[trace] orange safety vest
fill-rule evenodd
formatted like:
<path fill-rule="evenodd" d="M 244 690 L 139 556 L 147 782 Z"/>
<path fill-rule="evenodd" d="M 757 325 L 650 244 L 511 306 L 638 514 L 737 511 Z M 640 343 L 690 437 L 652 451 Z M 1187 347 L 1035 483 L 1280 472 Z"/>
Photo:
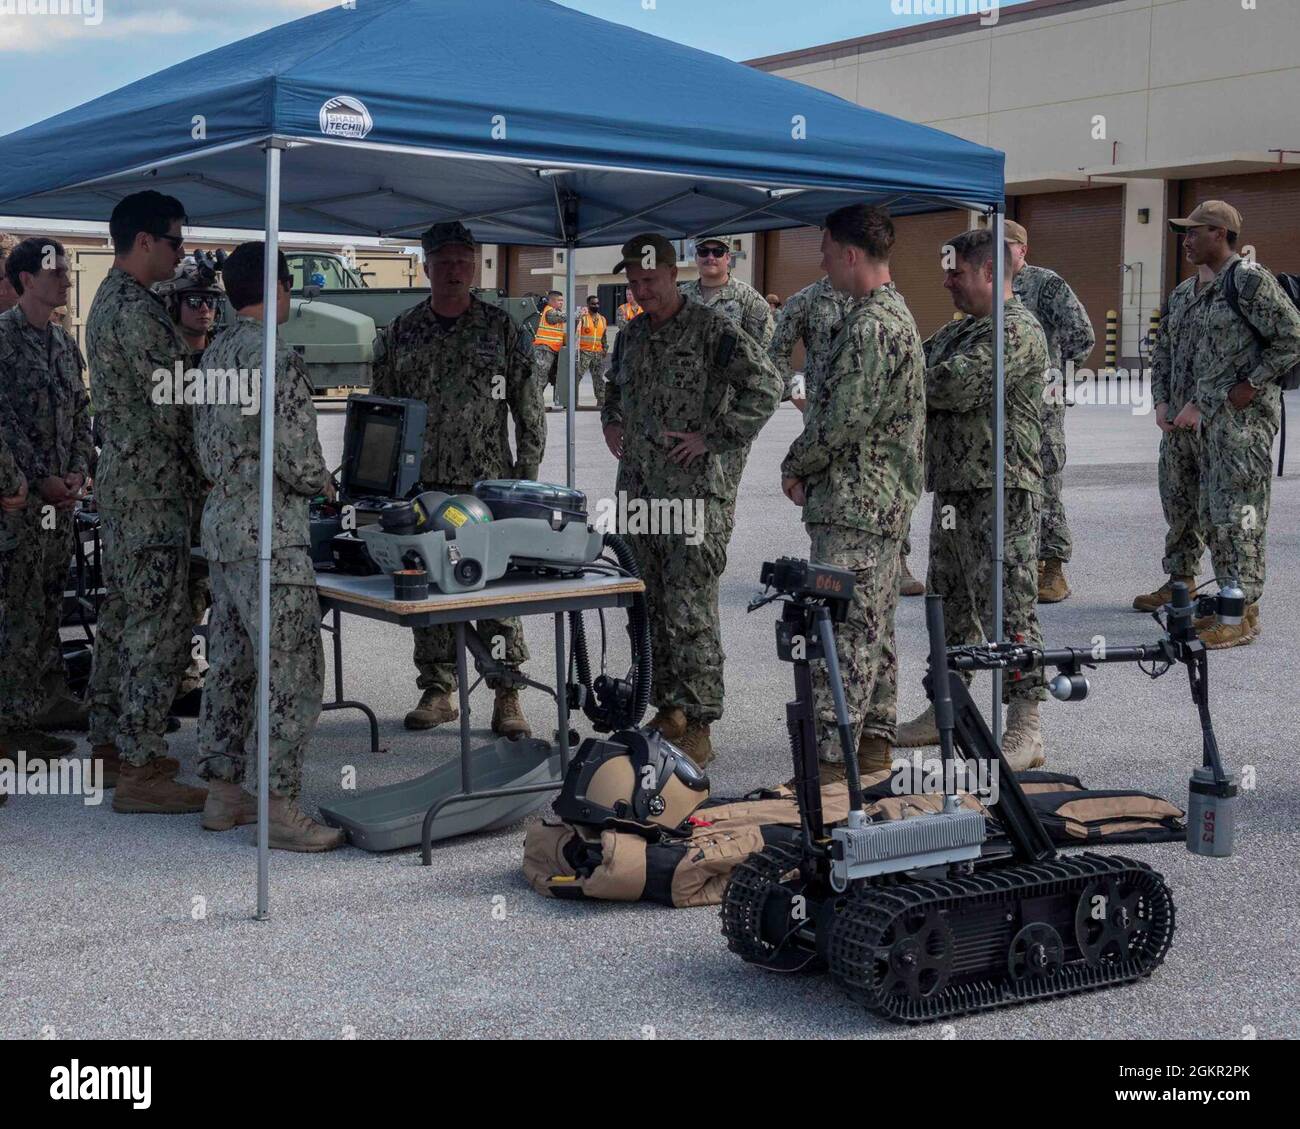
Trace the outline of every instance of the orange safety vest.
<path fill-rule="evenodd" d="M 598 314 L 593 318 L 589 311 L 584 311 L 579 320 L 578 326 L 580 337 L 580 350 L 587 352 L 603 352 L 603 339 L 607 329 L 607 321 L 603 315 Z"/>
<path fill-rule="evenodd" d="M 644 312 L 639 305 L 629 301 L 619 307 L 619 313 L 624 315 L 625 321 L 629 322 Z"/>
<path fill-rule="evenodd" d="M 562 322 L 558 325 L 551 325 L 546 318 L 546 313 L 553 308 L 547 305 L 539 316 L 538 326 L 533 342 L 534 346 L 544 346 L 557 353 L 564 347 L 566 339 L 566 325 Z"/>

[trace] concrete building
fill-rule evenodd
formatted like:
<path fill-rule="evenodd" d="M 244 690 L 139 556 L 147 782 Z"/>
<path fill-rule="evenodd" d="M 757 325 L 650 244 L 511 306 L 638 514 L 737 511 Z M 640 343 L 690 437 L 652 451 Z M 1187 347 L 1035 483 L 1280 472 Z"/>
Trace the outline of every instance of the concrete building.
<path fill-rule="evenodd" d="M 1300 0 L 1036 0 L 1000 11 L 996 24 L 985 26 L 978 14 L 922 24 L 901 13 L 897 30 L 750 61 L 750 65 L 830 92 L 861 104 L 1005 151 L 1008 213 L 1030 231 L 1029 261 L 1059 270 L 1079 293 L 1094 321 L 1099 344 L 1091 363 L 1101 363 L 1106 310 L 1120 312 L 1122 358 L 1135 358 L 1151 314 L 1188 268 L 1164 222 L 1209 198 L 1225 198 L 1244 214 L 1242 246 L 1275 272 L 1300 270 Z M 942 240 L 967 224 L 962 212 L 901 219 L 895 274 L 925 333 L 952 315 L 932 257 Z M 759 258 L 762 289 L 785 294 L 816 277 L 815 234 L 805 230 L 766 234 Z"/>
<path fill-rule="evenodd" d="M 986 25 L 975 2 L 950 4 L 947 10 L 973 13 L 927 23 L 910 14 L 921 1 L 889 0 L 900 26 L 885 32 L 753 60 L 748 64 L 907 120 L 923 123 L 1006 152 L 1007 214 L 1030 230 L 1030 261 L 1059 270 L 1079 293 L 1093 320 L 1099 345 L 1090 360 L 1094 368 L 1103 362 L 1107 310 L 1119 313 L 1121 361 L 1136 362 L 1150 316 L 1188 269 L 1165 222 L 1208 198 L 1225 198 L 1245 216 L 1242 245 L 1274 271 L 1300 271 L 1300 0 L 1038 0 L 998 11 L 996 23 Z M 973 221 L 964 211 L 900 218 L 893 272 L 924 333 L 930 334 L 953 315 L 936 263 L 939 246 Z M 737 276 L 783 298 L 820 276 L 817 230 L 807 228 L 738 237 Z M 505 272 L 483 275 L 515 295 L 564 285 L 563 251 L 505 246 L 492 250 Z M 577 298 L 623 277 L 611 274 L 617 247 L 578 251 Z"/>

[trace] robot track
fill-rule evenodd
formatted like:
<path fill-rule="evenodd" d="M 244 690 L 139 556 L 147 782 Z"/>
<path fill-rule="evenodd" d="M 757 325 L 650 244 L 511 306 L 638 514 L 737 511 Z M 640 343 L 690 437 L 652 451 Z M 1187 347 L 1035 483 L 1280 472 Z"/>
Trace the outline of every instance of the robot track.
<path fill-rule="evenodd" d="M 723 902 L 723 929 L 731 949 L 748 961 L 786 970 L 816 965 L 818 953 L 851 996 L 874 1013 L 895 1021 L 915 1023 L 1130 983 L 1149 975 L 1164 960 L 1174 933 L 1174 906 L 1164 878 L 1145 864 L 1116 856 L 1084 854 L 1028 865 L 997 865 L 965 876 L 880 885 L 864 883 L 808 912 L 817 928 L 799 930 L 790 913 L 803 889 L 796 850 L 769 847 L 736 870 Z"/>

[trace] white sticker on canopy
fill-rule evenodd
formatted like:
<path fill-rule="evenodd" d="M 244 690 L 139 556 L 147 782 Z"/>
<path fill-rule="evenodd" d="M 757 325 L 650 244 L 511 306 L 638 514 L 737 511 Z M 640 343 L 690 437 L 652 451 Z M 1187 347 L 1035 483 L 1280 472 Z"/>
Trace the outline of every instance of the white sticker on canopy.
<path fill-rule="evenodd" d="M 365 138 L 373 128 L 373 119 L 364 104 L 358 99 L 348 96 L 334 96 L 321 107 L 319 118 L 320 130 L 324 135 L 359 140 Z"/>

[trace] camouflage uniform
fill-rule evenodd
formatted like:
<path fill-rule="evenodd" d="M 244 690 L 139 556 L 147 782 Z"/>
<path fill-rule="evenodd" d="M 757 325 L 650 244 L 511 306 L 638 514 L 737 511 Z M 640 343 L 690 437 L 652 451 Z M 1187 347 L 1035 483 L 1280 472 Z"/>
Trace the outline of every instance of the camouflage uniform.
<path fill-rule="evenodd" d="M 90 473 L 92 449 L 87 395 L 82 377 L 85 365 L 76 343 L 62 327 L 51 325 L 43 330 L 32 327 L 20 305 L 0 315 L 0 442 L 10 453 L 11 465 L 25 476 L 30 487 L 26 509 L 0 515 L 0 542 L 16 541 L 0 579 L 0 607 L 6 608 L 4 628 L 0 633 L 0 731 L 27 728 L 41 705 L 41 673 L 58 645 L 64 593 L 74 543 L 73 514 L 48 507 L 36 490 L 38 481 L 47 477 Z M 0 483 L 0 495 L 16 493 L 16 473 L 12 483 Z"/>
<path fill-rule="evenodd" d="M 532 379 L 526 344 L 505 312 L 472 298 L 470 306 L 450 330 L 442 328 L 427 300 L 400 315 L 376 336 L 372 391 L 376 395 L 416 398 L 429 406 L 421 477 L 426 489 L 467 493 L 475 480 L 514 477 L 535 480 L 544 451 L 546 435 L 540 383 Z M 414 655 L 419 689 L 450 693 L 456 688 L 454 626 L 414 627 Z M 521 622 L 515 617 L 502 621 L 480 619 L 474 629 L 490 651 L 497 636 L 504 641 L 503 665 L 516 670 L 528 657 Z M 508 428 L 511 415 L 515 422 L 517 456 L 511 455 Z"/>
<path fill-rule="evenodd" d="M 615 327 L 620 331 L 626 327 L 628 323 L 636 317 L 640 316 L 642 311 L 640 307 L 629 301 L 622 304 L 616 309 Z M 636 310 L 636 313 L 632 313 L 630 307 Z"/>
<path fill-rule="evenodd" d="M 175 362 L 186 357 L 187 349 L 160 298 L 116 266 L 98 289 L 86 324 L 92 397 L 104 440 L 98 462 L 95 495 L 99 511 L 107 594 L 99 612 L 89 693 L 91 744 L 116 743 L 124 761 L 139 766 L 166 752 L 165 719 L 189 655 L 192 627 L 188 585 L 192 513 L 205 485 L 195 454 L 191 405 L 154 403 L 155 370 L 172 373 Z"/>
<path fill-rule="evenodd" d="M 562 350 L 553 350 L 547 345 L 533 343 L 532 348 L 532 365 L 539 389 L 549 383 L 554 384 L 559 379 L 558 362 Z M 548 325 L 558 326 L 563 330 L 567 330 L 567 315 L 563 312 L 557 311 L 547 304 L 539 315 L 539 326 L 543 318 Z"/>
<path fill-rule="evenodd" d="M 1202 466 L 1199 504 L 1202 528 L 1207 532 L 1215 577 L 1237 579 L 1250 604 L 1261 598 L 1265 579 L 1265 540 L 1271 489 L 1271 448 L 1280 423 L 1280 377 L 1300 362 L 1300 314 L 1271 273 L 1261 267 L 1241 266 L 1240 256 L 1234 255 L 1209 285 L 1203 289 L 1188 312 L 1195 344 L 1191 359 L 1196 403 L 1201 412 Z M 1267 344 L 1261 349 L 1245 322 L 1228 305 L 1222 289 L 1227 271 L 1235 270 L 1242 315 L 1263 334 Z M 1230 388 L 1246 380 L 1257 390 L 1253 400 L 1243 409 L 1234 408 L 1227 398 Z"/>
<path fill-rule="evenodd" d="M 601 338 L 601 351 L 579 350 L 576 383 L 580 386 L 584 377 L 589 375 L 598 408 L 603 406 L 605 395 L 605 371 L 607 367 L 608 349 L 608 322 Z M 579 317 L 577 328 L 580 338 L 582 334 L 582 320 L 586 315 L 585 310 Z"/>
<path fill-rule="evenodd" d="M 237 404 L 203 404 L 194 409 L 194 432 L 202 468 L 213 484 L 202 513 L 202 546 L 209 565 L 213 603 L 209 631 L 209 668 L 197 731 L 202 778 L 241 783 L 256 765 L 257 650 L 259 635 L 260 413 L 245 414 Z M 303 759 L 322 704 L 324 663 L 315 575 L 310 553 L 308 501 L 322 491 L 328 476 L 317 433 L 311 383 L 301 358 L 285 343 L 276 343 L 275 419 L 270 614 L 269 782 L 272 792 L 295 800 L 299 792 Z M 264 323 L 243 316 L 217 335 L 203 356 L 205 369 L 262 370 Z M 260 381 L 253 382 L 260 399 Z"/>
<path fill-rule="evenodd" d="M 1178 428 L 1161 433 L 1158 467 L 1159 492 L 1167 530 L 1162 566 L 1169 576 L 1197 576 L 1207 540 L 1199 512 L 1202 437 L 1197 429 Z M 1168 403 L 1166 420 L 1171 422 L 1194 395 L 1192 376 L 1192 354 L 1197 345 L 1189 312 L 1198 299 L 1196 276 L 1184 280 L 1170 295 L 1156 332 L 1152 363 L 1152 397 L 1155 404 Z"/>
<path fill-rule="evenodd" d="M 922 485 L 921 449 L 925 428 L 925 361 L 920 336 L 910 312 L 892 282 L 852 304 L 826 355 L 825 368 L 810 395 L 803 431 L 782 463 L 782 476 L 804 479 L 807 494 L 803 512 L 814 560 L 854 570 L 857 582 L 847 620 L 837 628 L 837 651 L 855 743 L 861 736 L 894 739 L 896 727 L 897 668 L 894 633 L 900 563 L 899 549 Z M 819 755 L 830 762 L 843 760 L 826 670 L 821 663 L 814 665 L 814 687 L 819 720 Z"/>
<path fill-rule="evenodd" d="M 826 276 L 791 296 L 778 314 L 770 347 L 770 357 L 785 381 L 785 395 L 790 398 L 794 393 L 794 373 L 791 366 L 791 357 L 796 343 L 802 340 L 806 350 L 804 374 L 804 397 L 811 404 L 821 379 L 829 364 L 832 338 L 852 302 L 851 298 L 835 289 Z"/>
<path fill-rule="evenodd" d="M 1013 280 L 1014 293 L 1039 322 L 1046 336 L 1050 367 L 1064 375 L 1066 362 L 1081 366 L 1095 346 L 1095 335 L 1085 309 L 1068 284 L 1056 272 L 1026 263 Z M 1042 495 L 1038 554 L 1041 559 L 1070 561 L 1072 553 L 1072 541 L 1062 500 L 1063 472 L 1066 463 L 1065 420 L 1066 404 L 1047 395 L 1040 404 L 1042 432 Z"/>
<path fill-rule="evenodd" d="M 730 278 L 723 286 L 706 291 L 698 280 L 680 284 L 679 289 L 688 299 L 716 310 L 756 341 L 765 352 L 771 345 L 775 328 L 775 319 L 766 298 L 751 286 L 737 279 Z M 733 527 L 739 487 L 752 443 L 752 439 L 743 445 L 722 455 L 723 468 L 729 484 L 726 512 L 726 530 L 728 541 Z"/>
<path fill-rule="evenodd" d="M 653 703 L 662 708 L 680 707 L 689 720 L 707 723 L 722 717 L 724 689 L 718 601 L 720 577 L 725 568 L 733 485 L 723 468 L 724 454 L 746 448 L 778 405 L 781 379 L 754 338 L 736 330 L 721 313 L 689 300 L 675 316 L 656 330 L 647 315 L 633 320 L 619 337 L 601 424 L 624 427 L 624 448 L 615 490 L 625 492 L 630 508 L 636 500 L 679 503 L 695 514 L 695 500 L 703 502 L 704 528 L 691 545 L 683 529 L 625 533 L 645 578 L 654 670 Z M 708 451 L 688 467 L 669 461 L 665 455 L 679 442 L 662 434 L 666 431 L 703 431 Z"/>
<path fill-rule="evenodd" d="M 935 492 L 931 528 L 928 588 L 943 597 L 947 639 L 950 646 L 993 638 L 992 589 L 994 478 L 991 414 L 994 386 L 992 316 L 950 322 L 925 343 L 927 426 L 925 442 L 926 486 Z M 1014 298 L 1006 303 L 1004 356 L 1005 402 L 1004 638 L 1020 637 L 1032 645 L 1042 641 L 1036 615 L 1039 506 L 1041 487 L 1041 404 L 1048 353 L 1043 330 L 1022 303 Z M 1045 698 L 1040 675 L 1004 683 L 1004 697 Z"/>

